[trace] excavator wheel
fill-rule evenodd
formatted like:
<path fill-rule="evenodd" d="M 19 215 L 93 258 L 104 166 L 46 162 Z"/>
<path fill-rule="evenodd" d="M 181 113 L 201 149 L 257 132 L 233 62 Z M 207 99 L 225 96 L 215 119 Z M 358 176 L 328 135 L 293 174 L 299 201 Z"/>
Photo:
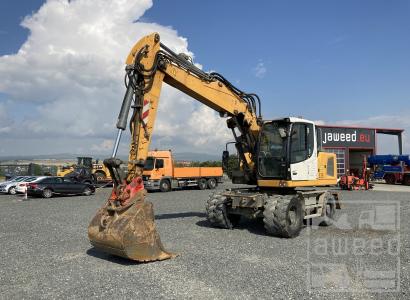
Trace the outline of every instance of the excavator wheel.
<path fill-rule="evenodd" d="M 335 215 L 336 211 L 336 202 L 333 195 L 328 193 L 325 200 L 325 211 L 324 216 L 319 218 L 319 225 L 322 226 L 328 226 L 332 225 Z"/>
<path fill-rule="evenodd" d="M 263 217 L 264 226 L 268 234 L 281 237 L 290 238 L 298 236 L 302 228 L 304 216 L 303 208 L 301 199 L 296 195 L 276 195 L 270 197 L 266 200 L 263 214 L 264 218 Z"/>
<path fill-rule="evenodd" d="M 207 219 L 213 227 L 218 227 L 227 229 L 231 229 L 239 223 L 240 219 L 240 215 L 228 214 L 226 208 L 226 197 L 219 194 L 215 193 L 211 195 L 206 204 L 206 211 Z"/>

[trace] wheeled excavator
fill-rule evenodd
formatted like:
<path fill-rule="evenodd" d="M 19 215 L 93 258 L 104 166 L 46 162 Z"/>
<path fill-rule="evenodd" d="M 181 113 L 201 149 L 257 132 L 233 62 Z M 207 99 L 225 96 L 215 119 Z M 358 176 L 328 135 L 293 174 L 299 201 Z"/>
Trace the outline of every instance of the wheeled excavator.
<path fill-rule="evenodd" d="M 262 120 L 260 99 L 256 94 L 243 92 L 217 72 L 207 73 L 196 67 L 189 56 L 175 53 L 161 42 L 158 32 L 144 37 L 134 45 L 126 60 L 125 93 L 117 122 L 118 132 L 111 158 L 105 159 L 104 164 L 109 169 L 114 185 L 111 195 L 92 220 L 88 229 L 89 240 L 93 246 L 105 252 L 137 261 L 144 262 L 168 259 L 176 256 L 163 247 L 154 222 L 153 205 L 146 198 L 142 175 L 153 132 L 162 84 L 166 83 L 206 105 L 227 119 L 227 126 L 232 132 L 240 162 L 240 169 L 232 173 L 232 183 L 249 184 L 249 188 L 230 189 L 212 194 L 206 202 L 206 216 L 212 226 L 233 229 L 241 217 L 262 219 L 268 234 L 290 238 L 297 236 L 304 225 L 315 220 L 318 224 L 329 225 L 336 211 L 340 206 L 337 193 L 325 190 L 317 190 L 312 187 L 333 185 L 337 182 L 335 154 L 322 151 L 317 136 L 320 132 L 313 122 L 300 118 L 292 117 L 270 120 Z M 122 162 L 116 156 L 122 133 L 126 128 L 130 111 L 132 111 L 129 123 L 131 135 L 127 175 L 123 174 L 119 166 Z M 222 158 L 225 165 L 230 154 L 224 150 Z"/>

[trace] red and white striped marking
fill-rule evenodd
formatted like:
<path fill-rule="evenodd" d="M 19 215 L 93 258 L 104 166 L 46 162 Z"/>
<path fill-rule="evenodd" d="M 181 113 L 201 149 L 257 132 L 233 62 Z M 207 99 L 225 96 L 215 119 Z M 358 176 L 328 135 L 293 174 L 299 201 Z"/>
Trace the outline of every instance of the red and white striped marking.
<path fill-rule="evenodd" d="M 148 119 L 150 106 L 150 102 L 148 100 L 144 100 L 142 115 L 142 119 L 145 124 L 149 123 L 148 122 Z"/>

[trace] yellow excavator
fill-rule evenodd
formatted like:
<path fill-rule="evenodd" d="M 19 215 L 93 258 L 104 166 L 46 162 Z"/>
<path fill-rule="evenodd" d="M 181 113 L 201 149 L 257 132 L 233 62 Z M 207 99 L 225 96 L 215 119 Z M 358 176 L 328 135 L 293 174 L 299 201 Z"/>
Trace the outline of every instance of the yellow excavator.
<path fill-rule="evenodd" d="M 134 45 L 126 60 L 125 93 L 117 122 L 118 133 L 111 158 L 104 160 L 105 166 L 109 169 L 114 185 L 111 195 L 92 220 L 88 229 L 89 240 L 94 247 L 111 254 L 142 262 L 168 259 L 176 255 L 164 249 L 156 229 L 152 203 L 145 201 L 146 193 L 143 183 L 142 175 L 152 136 L 158 107 L 161 88 L 164 82 L 208 106 L 227 119 L 227 127 L 232 131 L 240 161 L 240 169 L 232 173 L 232 183 L 248 184 L 253 187 L 232 189 L 212 194 L 206 202 L 206 216 L 212 226 L 233 229 L 241 217 L 262 219 L 268 234 L 291 238 L 298 235 L 304 224 L 315 222 L 322 225 L 330 225 L 336 209 L 341 208 L 337 193 L 322 189 L 318 190 L 312 187 L 332 185 L 337 183 L 336 154 L 322 152 L 318 137 L 320 132 L 313 122 L 301 118 L 289 117 L 272 120 L 262 120 L 260 99 L 256 94 L 243 92 L 218 73 L 207 73 L 196 67 L 189 56 L 175 53 L 161 42 L 158 32 L 144 37 Z M 127 127 L 128 116 L 132 107 L 132 112 L 129 124 L 131 135 L 127 176 L 119 168 L 121 161 L 116 156 L 122 133 Z M 224 150 L 222 157 L 223 164 L 227 163 L 230 154 Z"/>

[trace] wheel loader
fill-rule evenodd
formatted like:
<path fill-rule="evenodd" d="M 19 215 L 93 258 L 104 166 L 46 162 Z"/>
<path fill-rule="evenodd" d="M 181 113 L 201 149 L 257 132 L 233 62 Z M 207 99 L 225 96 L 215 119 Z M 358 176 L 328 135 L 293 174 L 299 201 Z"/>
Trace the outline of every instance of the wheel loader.
<path fill-rule="evenodd" d="M 115 184 L 109 198 L 99 210 L 89 225 L 88 234 L 91 244 L 100 250 L 136 261 L 145 262 L 168 259 L 176 256 L 163 247 L 154 222 L 153 206 L 146 198 L 142 175 L 154 128 L 162 84 L 166 83 L 190 96 L 219 113 L 221 117 L 226 118 L 227 127 L 232 131 L 240 161 L 240 169 L 232 173 L 232 183 L 249 184 L 250 188 L 231 189 L 221 192 L 213 193 L 206 202 L 206 216 L 212 226 L 233 229 L 241 217 L 262 219 L 269 235 L 291 238 L 297 236 L 305 223 L 314 220 L 318 224 L 329 225 L 336 209 L 340 208 L 337 193 L 312 187 L 333 185 L 337 182 L 335 154 L 322 152 L 317 138 L 318 130 L 313 122 L 301 118 L 289 117 L 266 121 L 262 117 L 260 98 L 255 94 L 242 91 L 217 72 L 206 73 L 194 65 L 191 58 L 184 54 L 177 54 L 161 42 L 158 32 L 144 37 L 133 46 L 126 60 L 125 93 L 117 122 L 118 132 L 111 158 L 105 159 L 104 164 L 109 170 Z M 131 135 L 127 176 L 119 168 L 121 161 L 116 156 L 122 133 L 126 128 L 131 109 L 129 124 Z M 227 163 L 229 152 L 223 151 L 223 163 Z"/>
<path fill-rule="evenodd" d="M 66 166 L 60 167 L 57 172 L 57 176 L 63 177 L 71 174 L 76 175 L 73 173 L 79 173 L 84 172 L 88 174 L 86 179 L 81 181 L 86 181 L 90 183 L 98 183 L 110 181 L 111 179 L 109 175 L 109 172 L 103 164 L 99 163 L 98 158 L 93 164 L 92 157 L 77 157 L 77 165 Z"/>

